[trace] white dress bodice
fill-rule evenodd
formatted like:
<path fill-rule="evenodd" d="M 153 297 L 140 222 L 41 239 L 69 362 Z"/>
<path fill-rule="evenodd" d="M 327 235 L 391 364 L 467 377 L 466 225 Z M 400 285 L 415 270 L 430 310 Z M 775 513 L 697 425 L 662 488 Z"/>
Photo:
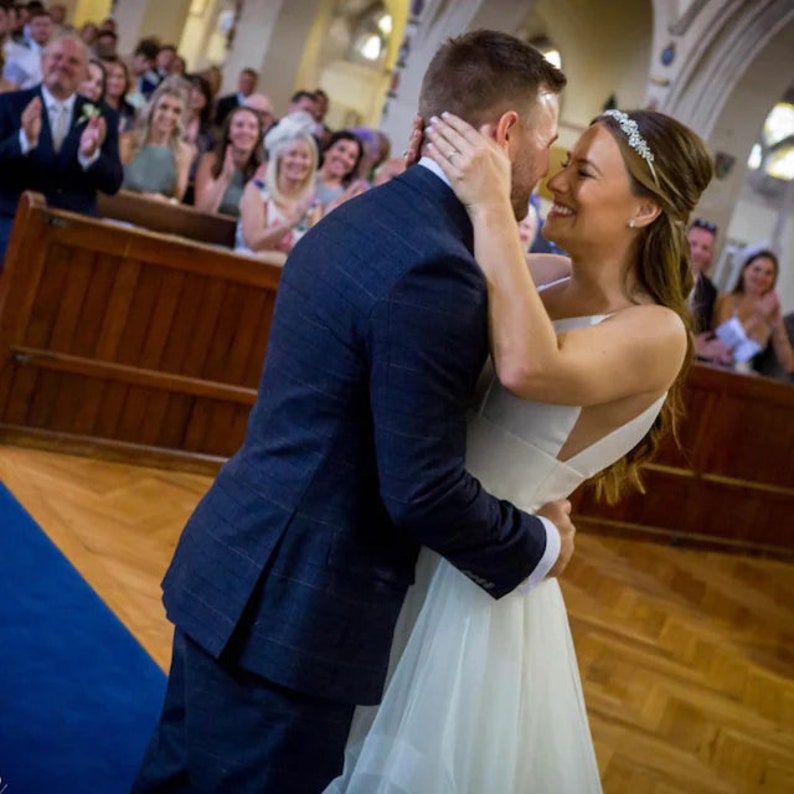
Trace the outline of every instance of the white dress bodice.
<path fill-rule="evenodd" d="M 467 469 L 481 481 L 486 490 L 530 513 L 546 502 L 566 497 L 583 482 L 625 455 L 641 440 L 651 427 L 664 401 L 664 394 L 639 415 L 564 462 L 557 457 L 568 439 L 583 409 L 579 406 L 557 405 L 520 399 L 510 393 L 495 379 L 487 392 L 478 411 L 470 417 L 467 440 Z M 606 316 L 597 315 L 554 321 L 554 327 L 558 333 L 601 322 Z"/>

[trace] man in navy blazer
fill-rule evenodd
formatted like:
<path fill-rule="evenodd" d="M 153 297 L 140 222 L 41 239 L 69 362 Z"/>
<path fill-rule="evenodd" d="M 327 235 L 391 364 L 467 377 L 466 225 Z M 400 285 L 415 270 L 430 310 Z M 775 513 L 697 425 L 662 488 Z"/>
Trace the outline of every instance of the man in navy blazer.
<path fill-rule="evenodd" d="M 75 93 L 87 71 L 88 53 L 84 44 L 74 35 L 67 34 L 50 42 L 42 58 L 43 82 L 34 89 L 0 94 L 0 263 L 3 260 L 19 198 L 26 189 L 43 193 L 49 206 L 87 214 L 96 214 L 96 191 L 115 193 L 121 186 L 123 174 L 118 152 L 118 124 L 114 110 L 104 105 L 97 108 Z"/>
<path fill-rule="evenodd" d="M 495 598 L 564 567 L 573 549 L 573 527 L 563 504 L 555 503 L 541 520 L 489 495 L 465 469 L 466 408 L 488 352 L 486 284 L 472 254 L 472 228 L 463 206 L 440 175 L 421 163 L 390 182 L 334 210 L 297 244 L 282 274 L 259 392 L 242 449 L 226 464 L 188 522 L 164 581 L 164 605 L 176 626 L 172 666 L 164 708 L 133 791 L 274 792 L 304 794 L 321 791 L 341 770 L 343 750 L 356 704 L 375 704 L 381 697 L 393 631 L 422 544 L 436 550 Z M 448 109 L 478 124 L 493 123 L 495 138 L 508 146 L 513 164 L 513 205 L 525 214 L 531 189 L 548 168 L 549 148 L 556 137 L 557 95 L 566 79 L 535 50 L 507 34 L 479 31 L 447 42 L 432 61 L 423 83 L 419 110 L 425 115 Z"/>

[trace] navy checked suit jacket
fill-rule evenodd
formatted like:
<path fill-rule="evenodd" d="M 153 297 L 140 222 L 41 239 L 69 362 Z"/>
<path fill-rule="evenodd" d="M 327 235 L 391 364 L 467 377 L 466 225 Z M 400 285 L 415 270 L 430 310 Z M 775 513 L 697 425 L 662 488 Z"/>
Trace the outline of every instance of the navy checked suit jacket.
<path fill-rule="evenodd" d="M 211 654 L 231 658 L 245 668 L 291 689 L 343 702 L 372 704 L 380 700 L 395 623 L 422 543 L 438 551 L 495 597 L 505 595 L 527 577 L 545 551 L 546 537 L 541 521 L 486 493 L 464 467 L 466 406 L 487 353 L 487 294 L 483 277 L 471 254 L 472 230 L 464 209 L 448 186 L 420 165 L 398 178 L 341 206 L 310 231 L 291 253 L 281 280 L 257 402 L 251 413 L 244 445 L 222 470 L 186 526 L 164 582 L 164 600 L 170 619 Z"/>
<path fill-rule="evenodd" d="M 34 96 L 43 99 L 39 86 L 32 89 L 0 94 L 0 215 L 14 216 L 21 193 L 28 190 L 44 193 L 48 206 L 96 216 L 96 191 L 114 194 L 121 187 L 123 172 L 118 151 L 118 119 L 114 110 L 102 103 L 101 110 L 107 125 L 107 133 L 98 160 L 84 171 L 78 161 L 79 142 L 86 123 L 78 123 L 87 100 L 80 96 L 76 97 L 69 131 L 58 153 L 54 151 L 47 109 L 42 106 L 42 126 L 38 146 L 26 155 L 22 155 L 19 139 L 22 113 Z"/>

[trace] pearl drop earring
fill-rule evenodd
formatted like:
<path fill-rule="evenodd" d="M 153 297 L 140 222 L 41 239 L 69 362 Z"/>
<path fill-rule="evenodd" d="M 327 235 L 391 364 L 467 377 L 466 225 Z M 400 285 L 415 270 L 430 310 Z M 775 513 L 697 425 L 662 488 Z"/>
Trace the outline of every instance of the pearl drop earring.
<path fill-rule="evenodd" d="M 636 226 L 636 220 L 632 218 L 632 219 L 629 220 L 628 225 L 631 228 L 635 228 Z"/>

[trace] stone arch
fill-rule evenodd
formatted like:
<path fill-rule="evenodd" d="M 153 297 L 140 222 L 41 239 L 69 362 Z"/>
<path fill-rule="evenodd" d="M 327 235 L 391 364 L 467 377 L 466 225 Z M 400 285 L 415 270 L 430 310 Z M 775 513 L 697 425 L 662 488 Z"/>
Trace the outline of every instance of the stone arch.
<path fill-rule="evenodd" d="M 789 0 L 757 0 L 750 4 L 743 0 L 727 0 L 721 3 L 702 4 L 701 12 L 684 36 L 689 55 L 684 61 L 660 109 L 685 121 L 706 139 L 710 138 L 727 103 L 732 102 L 737 86 L 758 66 L 770 44 L 781 35 L 794 19 L 794 4 Z M 791 78 L 791 70 L 778 69 L 777 78 L 783 81 L 771 91 L 778 98 Z M 771 83 L 778 82 L 773 74 L 767 74 Z"/>

